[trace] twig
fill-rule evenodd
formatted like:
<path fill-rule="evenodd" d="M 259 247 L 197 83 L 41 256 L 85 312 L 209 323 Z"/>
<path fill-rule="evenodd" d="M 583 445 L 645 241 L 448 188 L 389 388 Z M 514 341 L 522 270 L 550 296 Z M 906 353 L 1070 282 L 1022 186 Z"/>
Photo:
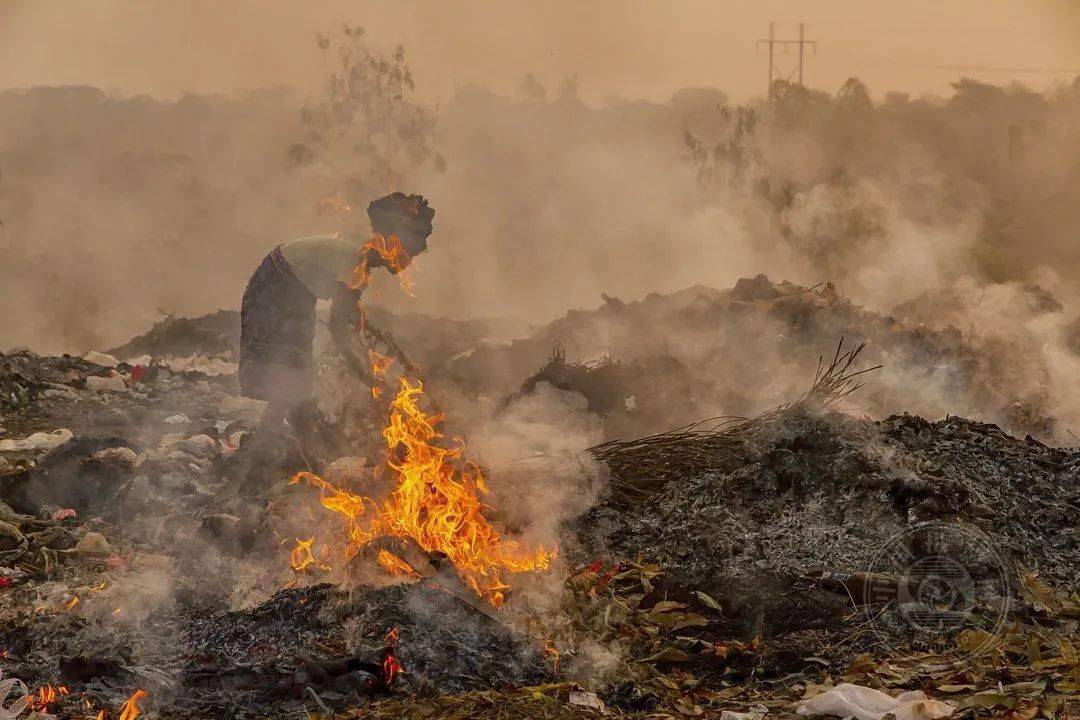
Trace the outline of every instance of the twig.
<path fill-rule="evenodd" d="M 841 339 L 832 358 L 826 363 L 824 356 L 820 356 L 811 388 L 795 401 L 778 407 L 753 418 L 715 417 L 651 436 L 627 440 L 615 440 L 592 447 L 586 452 L 605 465 L 611 474 L 613 494 L 619 499 L 630 501 L 655 495 L 669 482 L 684 477 L 721 470 L 733 461 L 743 456 L 745 447 L 757 435 L 795 413 L 811 410 L 830 410 L 862 386 L 860 377 L 882 366 L 854 370 L 865 344 L 860 344 L 845 353 Z"/>

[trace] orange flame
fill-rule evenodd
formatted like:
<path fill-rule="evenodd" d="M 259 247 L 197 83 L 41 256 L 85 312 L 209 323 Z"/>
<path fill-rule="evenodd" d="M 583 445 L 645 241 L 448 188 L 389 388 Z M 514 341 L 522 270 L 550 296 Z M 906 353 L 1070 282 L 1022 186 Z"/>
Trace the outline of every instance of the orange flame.
<path fill-rule="evenodd" d="M 60 686 L 56 687 L 49 685 L 40 687 L 37 692 L 30 695 L 28 699 L 28 706 L 34 710 L 44 712 L 52 705 L 60 700 L 62 696 L 67 695 L 69 691 L 65 686 Z"/>
<path fill-rule="evenodd" d="M 304 572 L 306 568 L 315 563 L 315 559 L 311 550 L 314 539 L 313 535 L 309 540 L 304 540 L 296 539 L 297 544 L 290 554 L 290 564 L 293 570 L 299 572 Z"/>
<path fill-rule="evenodd" d="M 385 550 L 380 550 L 377 556 L 377 562 L 392 575 L 403 575 L 415 578 L 420 578 L 419 574 L 406 562 L 395 555 Z"/>
<path fill-rule="evenodd" d="M 556 549 L 525 550 L 515 541 L 503 538 L 482 514 L 486 507 L 478 497 L 488 491 L 478 466 L 463 459 L 463 442 L 447 443 L 439 428 L 444 416 L 422 410 L 423 381 L 402 376 L 398 393 L 391 402 L 389 418 L 383 433 L 386 449 L 385 468 L 393 474 L 394 490 L 382 504 L 335 486 L 309 471 L 296 474 L 289 483 L 305 482 L 319 489 L 322 506 L 343 516 L 347 534 L 343 557 L 346 562 L 378 536 L 412 538 L 424 552 L 445 554 L 468 586 L 497 607 L 505 601 L 505 574 L 548 569 Z M 370 263 L 377 257 L 398 273 L 403 289 L 411 294 L 411 284 L 403 273 L 411 259 L 397 237 L 377 234 L 363 248 L 349 287 L 360 290 L 370 281 Z M 310 549 L 315 537 L 307 541 L 298 540 L 290 558 L 293 570 L 301 570 L 315 561 Z M 387 551 L 381 551 L 376 560 L 391 573 L 415 570 Z M 369 357 L 375 376 L 384 378 L 392 359 L 371 350 Z M 379 398 L 379 388 L 372 388 L 372 395 Z"/>
<path fill-rule="evenodd" d="M 346 516 L 349 547 L 346 552 L 346 560 L 378 536 L 412 538 L 425 552 L 442 552 L 453 563 L 465 583 L 495 606 L 502 604 L 507 586 L 503 578 L 504 572 L 516 573 L 548 569 L 555 553 L 554 549 L 523 550 L 516 541 L 504 539 L 482 514 L 485 506 L 478 497 L 487 491 L 483 476 L 478 467 L 461 459 L 462 447 L 443 447 L 438 443 L 443 437 L 438 428 L 443 416 L 425 413 L 420 405 L 424 384 L 401 377 L 401 390 L 392 402 L 389 422 L 383 433 L 388 453 L 386 465 L 394 474 L 396 486 L 389 498 L 380 506 L 374 501 L 338 488 L 312 473 L 300 472 L 289 481 L 295 484 L 303 480 L 320 489 L 322 506 Z"/>
<path fill-rule="evenodd" d="M 140 712 L 137 702 L 149 694 L 144 690 L 138 689 L 121 706 L 120 711 L 119 720 L 134 720 L 139 716 Z"/>
<path fill-rule="evenodd" d="M 339 195 L 320 199 L 317 204 L 318 209 L 320 213 L 332 213 L 337 217 L 340 222 L 345 222 L 345 216 L 352 212 L 352 207 Z"/>
<path fill-rule="evenodd" d="M 392 357 L 381 354 L 372 349 L 369 349 L 369 359 L 371 363 L 373 374 L 377 377 L 385 377 L 387 372 L 394 361 Z"/>
<path fill-rule="evenodd" d="M 549 639 L 546 644 L 544 651 L 551 661 L 553 672 L 558 672 L 558 667 L 560 658 L 560 654 L 553 641 Z"/>
<path fill-rule="evenodd" d="M 392 234 L 389 238 L 378 233 L 374 233 L 372 238 L 360 249 L 360 261 L 353 271 L 353 275 L 347 286 L 351 289 L 356 290 L 364 288 L 369 283 L 371 275 L 371 262 L 373 258 L 379 258 L 397 275 L 400 285 L 405 292 L 412 297 L 414 285 L 411 278 L 406 271 L 411 262 L 411 257 L 397 236 Z"/>

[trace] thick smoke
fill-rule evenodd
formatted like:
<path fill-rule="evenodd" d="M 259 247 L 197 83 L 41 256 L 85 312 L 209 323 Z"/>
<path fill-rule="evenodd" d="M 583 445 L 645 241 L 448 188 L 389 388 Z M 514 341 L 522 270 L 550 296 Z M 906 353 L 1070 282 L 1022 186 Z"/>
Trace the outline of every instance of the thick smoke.
<path fill-rule="evenodd" d="M 397 180 L 403 188 L 425 192 L 439 210 L 431 251 L 417 262 L 418 297 L 409 308 L 465 316 L 508 315 L 541 322 L 571 307 L 593 306 L 600 290 L 627 299 L 701 283 L 719 287 L 760 271 L 806 284 L 830 279 L 857 301 L 882 311 L 966 273 L 980 282 L 1034 281 L 1053 267 L 1065 286 L 1077 261 L 1074 159 L 1078 142 L 1071 129 L 1080 110 L 1080 88 L 1070 86 L 1048 95 L 964 81 L 947 100 L 914 100 L 893 96 L 878 105 L 851 88 L 836 98 L 791 88 L 773 109 L 756 108 L 754 130 L 733 139 L 733 116 L 720 92 L 682 92 L 665 104 L 614 102 L 598 108 L 584 105 L 569 87 L 549 100 L 504 98 L 479 88 L 464 88 L 438 116 L 436 146 L 446 163 L 427 163 Z M 293 236 L 340 227 L 337 218 L 318 213 L 317 200 L 344 188 L 324 164 L 290 165 L 290 149 L 305 138 L 297 98 L 281 90 L 239 98 L 187 97 L 174 103 L 112 97 L 91 88 L 54 88 L 1 95 L 0 204 L 6 257 L 2 300 L 10 312 L 0 343 L 51 351 L 77 351 L 119 343 L 163 313 L 194 314 L 237 305 L 247 276 L 265 251 Z M 687 149 L 686 131 L 700 147 Z"/>

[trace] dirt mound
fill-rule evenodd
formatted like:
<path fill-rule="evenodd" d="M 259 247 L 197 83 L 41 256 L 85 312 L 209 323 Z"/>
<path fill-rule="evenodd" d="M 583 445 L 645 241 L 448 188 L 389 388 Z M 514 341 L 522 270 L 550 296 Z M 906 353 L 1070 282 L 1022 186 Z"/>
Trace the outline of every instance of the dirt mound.
<path fill-rule="evenodd" d="M 146 355 L 157 356 L 221 355 L 235 357 L 239 348 L 239 312 L 232 310 L 220 310 L 215 313 L 192 318 L 168 316 L 154 325 L 149 331 L 132 339 L 126 343 L 106 351 L 110 354 L 125 359 Z"/>

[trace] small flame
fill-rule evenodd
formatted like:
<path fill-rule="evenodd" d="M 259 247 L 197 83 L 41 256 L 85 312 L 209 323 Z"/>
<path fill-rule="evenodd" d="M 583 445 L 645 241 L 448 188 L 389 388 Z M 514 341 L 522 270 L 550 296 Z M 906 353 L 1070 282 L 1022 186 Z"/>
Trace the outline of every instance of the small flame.
<path fill-rule="evenodd" d="M 79 604 L 79 598 L 75 595 L 69 602 L 64 605 L 65 609 L 70 610 Z"/>
<path fill-rule="evenodd" d="M 302 540 L 296 537 L 296 545 L 290 553 L 290 565 L 295 572 L 302 573 L 306 573 L 314 569 L 329 571 L 331 568 L 327 565 L 317 561 L 312 550 L 315 538 L 313 536 L 307 540 Z M 325 557 L 328 553 L 330 549 L 323 547 L 320 553 Z"/>
<path fill-rule="evenodd" d="M 383 683 L 385 687 L 390 688 L 396 676 L 404 672 L 404 668 L 395 656 L 394 651 L 397 645 L 399 638 L 399 631 L 397 627 L 393 627 L 387 634 L 384 639 L 388 652 L 383 662 Z"/>
<path fill-rule="evenodd" d="M 349 288 L 355 290 L 363 289 L 369 283 L 371 275 L 371 259 L 375 257 L 380 258 L 397 276 L 401 287 L 408 295 L 413 296 L 414 283 L 406 271 L 411 262 L 411 257 L 397 236 L 393 235 L 387 237 L 375 232 L 372 238 L 360 250 L 360 261 L 353 271 L 353 276 L 348 284 Z"/>
<path fill-rule="evenodd" d="M 352 212 L 352 208 L 340 195 L 320 199 L 317 204 L 319 212 L 334 214 L 340 222 L 345 222 L 345 216 Z"/>
<path fill-rule="evenodd" d="M 386 655 L 383 664 L 383 684 L 388 687 L 391 686 L 398 674 L 402 673 L 404 669 L 393 653 Z"/>
<path fill-rule="evenodd" d="M 293 570 L 297 572 L 305 572 L 307 567 L 315 563 L 315 559 L 311 550 L 314 539 L 314 535 L 310 539 L 306 540 L 296 539 L 297 544 L 290 554 L 290 564 Z"/>
<path fill-rule="evenodd" d="M 377 556 L 377 562 L 392 575 L 403 575 L 415 578 L 421 577 L 409 564 L 395 555 L 385 550 L 380 550 Z"/>
<path fill-rule="evenodd" d="M 553 672 L 557 672 L 560 658 L 560 654 L 553 641 L 548 640 L 545 647 L 545 653 L 548 657 L 552 665 Z"/>
<path fill-rule="evenodd" d="M 28 706 L 37 711 L 44 712 L 52 705 L 60 700 L 62 696 L 67 695 L 69 691 L 65 686 L 54 687 L 49 684 L 38 689 L 37 693 L 31 694 L 28 700 Z"/>
<path fill-rule="evenodd" d="M 139 700 L 146 697 L 148 693 L 144 690 L 138 689 L 124 702 L 120 709 L 119 720 L 134 720 L 141 714 L 137 704 Z"/>
<path fill-rule="evenodd" d="M 369 349 L 369 357 L 372 367 L 372 371 L 375 376 L 380 378 L 385 377 L 387 372 L 394 361 L 392 357 L 381 354 L 372 349 Z"/>

